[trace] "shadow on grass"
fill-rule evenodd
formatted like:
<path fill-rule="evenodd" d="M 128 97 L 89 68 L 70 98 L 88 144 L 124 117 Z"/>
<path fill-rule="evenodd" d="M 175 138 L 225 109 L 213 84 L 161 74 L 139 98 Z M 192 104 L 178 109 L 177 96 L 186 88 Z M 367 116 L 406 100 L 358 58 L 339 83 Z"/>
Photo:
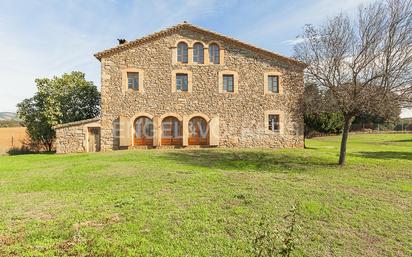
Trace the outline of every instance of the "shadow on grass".
<path fill-rule="evenodd" d="M 23 146 L 21 147 L 13 147 L 9 149 L 6 153 L 11 156 L 15 155 L 19 155 L 36 154 L 47 154 L 47 155 L 51 154 L 55 154 L 55 151 L 35 151 Z"/>
<path fill-rule="evenodd" d="M 410 160 L 412 160 L 412 152 L 406 152 L 388 151 L 384 151 L 380 152 L 360 152 L 356 154 L 358 156 L 367 158 L 380 159 L 386 159 L 384 160 L 391 159 Z"/>
<path fill-rule="evenodd" d="M 388 142 L 399 143 L 412 143 L 412 139 L 405 139 L 401 140 L 390 141 Z"/>
<path fill-rule="evenodd" d="M 226 150 L 204 150 L 199 149 L 195 150 L 172 151 L 164 153 L 163 158 L 174 161 L 181 164 L 186 165 L 226 170 L 247 171 L 258 171 L 281 172 L 301 172 L 316 169 L 316 167 L 336 167 L 336 163 L 331 163 L 329 160 L 313 156 L 300 156 L 273 151 L 274 152 L 268 152 L 260 150 L 238 150 L 234 151 Z"/>

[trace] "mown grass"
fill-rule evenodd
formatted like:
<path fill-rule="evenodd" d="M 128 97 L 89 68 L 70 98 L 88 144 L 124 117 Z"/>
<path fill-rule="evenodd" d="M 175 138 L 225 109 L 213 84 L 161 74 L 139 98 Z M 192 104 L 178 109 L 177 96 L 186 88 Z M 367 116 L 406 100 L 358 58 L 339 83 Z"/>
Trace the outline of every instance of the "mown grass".
<path fill-rule="evenodd" d="M 293 205 L 298 205 L 296 244 L 292 256 L 412 256 L 412 134 L 406 135 L 351 135 L 349 140 L 347 166 L 343 168 L 337 167 L 339 137 L 326 137 L 306 141 L 309 149 L 224 149 L 121 151 L 91 154 L 0 156 L 0 256 L 47 256 L 64 255 L 99 256 L 251 256 L 255 237 L 261 221 L 280 227 L 285 227 L 284 217 Z"/>

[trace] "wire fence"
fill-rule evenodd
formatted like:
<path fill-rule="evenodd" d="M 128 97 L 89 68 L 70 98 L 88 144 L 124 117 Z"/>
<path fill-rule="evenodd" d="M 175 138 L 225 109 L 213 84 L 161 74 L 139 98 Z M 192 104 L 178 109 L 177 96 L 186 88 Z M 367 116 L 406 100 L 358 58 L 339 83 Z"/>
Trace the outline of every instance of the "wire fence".
<path fill-rule="evenodd" d="M 352 124 L 351 129 L 351 131 L 356 132 L 368 132 L 372 133 L 387 132 L 409 133 L 411 133 L 412 131 L 412 120 L 409 120 L 405 121 L 401 120 L 399 123 L 393 124 L 371 123 L 373 122 L 365 123 L 356 123 Z"/>

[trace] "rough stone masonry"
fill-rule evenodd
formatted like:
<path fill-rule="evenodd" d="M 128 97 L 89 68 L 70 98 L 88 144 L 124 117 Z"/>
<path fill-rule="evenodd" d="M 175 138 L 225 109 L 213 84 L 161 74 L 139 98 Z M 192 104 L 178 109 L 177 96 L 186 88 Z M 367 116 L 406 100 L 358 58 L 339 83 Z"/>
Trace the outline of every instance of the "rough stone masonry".
<path fill-rule="evenodd" d="M 292 59 L 278 55 L 219 34 L 185 23 L 139 39 L 123 44 L 95 55 L 101 62 L 101 113 L 99 123 L 101 130 L 101 149 L 105 151 L 133 147 L 136 127 L 136 119 L 143 115 L 153 120 L 153 145 L 158 147 L 162 145 L 162 120 L 171 116 L 176 118 L 181 122 L 183 131 L 183 146 L 187 146 L 190 133 L 187 127 L 191 118 L 198 116 L 205 119 L 209 127 L 209 144 L 222 147 L 271 147 L 275 148 L 294 147 L 303 147 L 303 94 L 304 90 L 303 71 L 306 66 Z M 58 140 L 57 152 L 73 152 L 86 151 L 87 147 L 72 143 L 81 141 L 77 133 L 68 131 L 70 126 L 56 127 Z M 180 73 L 189 74 L 189 89 L 186 93 L 175 90 L 175 76 Z M 234 75 L 235 92 L 222 92 L 222 77 L 225 73 Z M 193 45 L 199 41 L 204 47 L 204 64 L 193 63 Z M 127 75 L 128 71 L 139 72 L 139 91 L 127 89 Z M 180 41 L 188 45 L 188 63 L 177 62 L 177 45 Z M 270 74 L 279 75 L 279 93 L 267 92 L 267 79 Z M 212 43 L 219 46 L 220 59 L 219 64 L 209 64 L 209 47 Z M 279 115 L 279 131 L 271 131 L 269 125 L 269 115 Z M 87 129 L 76 128 L 78 132 L 83 131 L 82 141 L 86 143 Z"/>

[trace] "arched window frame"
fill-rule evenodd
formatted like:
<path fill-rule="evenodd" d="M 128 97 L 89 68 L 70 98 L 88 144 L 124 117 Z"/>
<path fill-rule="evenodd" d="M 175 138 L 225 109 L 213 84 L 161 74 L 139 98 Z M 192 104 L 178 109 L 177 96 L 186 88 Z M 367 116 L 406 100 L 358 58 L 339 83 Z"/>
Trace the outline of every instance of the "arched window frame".
<path fill-rule="evenodd" d="M 186 63 L 186 65 L 189 61 L 189 47 L 188 43 L 184 41 L 179 41 L 177 45 L 177 52 L 176 61 L 179 63 Z"/>
<path fill-rule="evenodd" d="M 203 44 L 204 43 L 199 42 L 195 42 L 193 45 L 193 63 L 200 64 L 204 64 L 204 56 L 205 48 Z"/>
<path fill-rule="evenodd" d="M 209 63 L 212 64 L 220 64 L 221 52 L 220 54 L 221 48 L 222 47 L 218 44 L 214 42 L 213 42 L 211 43 L 210 43 L 208 48 L 209 50 Z"/>

